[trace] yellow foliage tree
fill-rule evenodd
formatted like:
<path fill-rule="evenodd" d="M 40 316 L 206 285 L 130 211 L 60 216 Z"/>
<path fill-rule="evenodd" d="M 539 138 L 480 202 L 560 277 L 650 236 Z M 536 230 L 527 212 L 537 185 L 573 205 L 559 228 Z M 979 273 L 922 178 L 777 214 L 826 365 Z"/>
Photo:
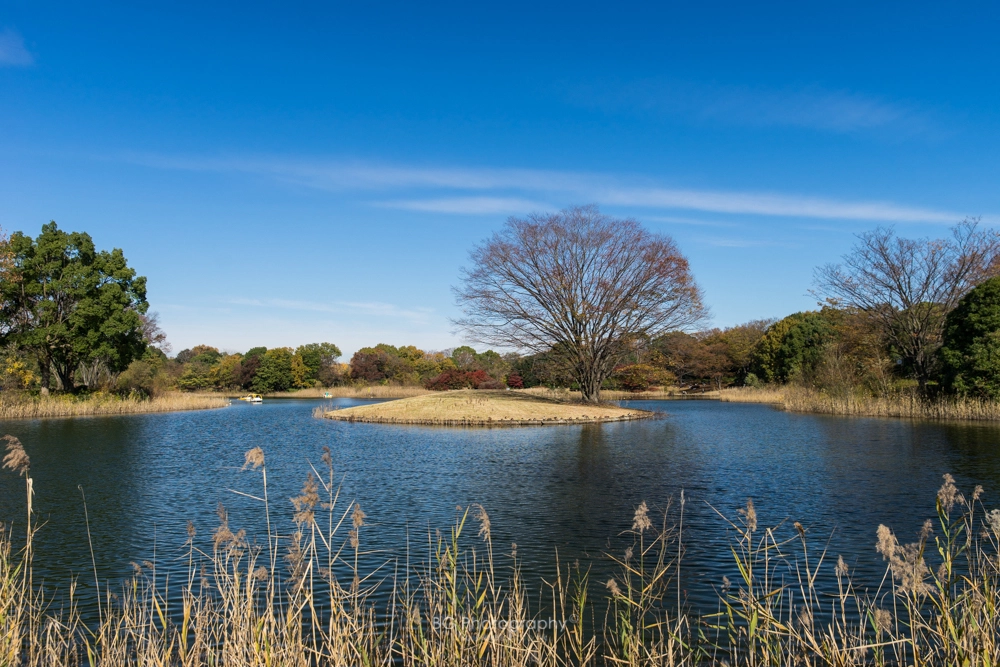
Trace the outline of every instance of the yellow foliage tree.
<path fill-rule="evenodd" d="M 291 371 L 294 388 L 304 388 L 312 386 L 312 382 L 308 380 L 310 370 L 304 361 L 302 355 L 297 352 L 292 356 L 291 363 Z"/>

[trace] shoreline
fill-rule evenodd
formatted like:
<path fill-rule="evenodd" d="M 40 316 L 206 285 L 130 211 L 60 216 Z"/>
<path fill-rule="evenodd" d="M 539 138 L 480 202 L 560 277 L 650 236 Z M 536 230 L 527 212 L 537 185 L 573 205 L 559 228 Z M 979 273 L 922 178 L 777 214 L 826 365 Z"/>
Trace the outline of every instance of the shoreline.
<path fill-rule="evenodd" d="M 314 416 L 343 422 L 407 425 L 448 426 L 512 426 L 563 425 L 631 421 L 654 417 L 656 412 L 627 408 L 606 404 L 586 404 L 560 400 L 517 391 L 493 390 L 452 390 L 368 405 L 329 410 L 319 407 L 314 410 Z"/>

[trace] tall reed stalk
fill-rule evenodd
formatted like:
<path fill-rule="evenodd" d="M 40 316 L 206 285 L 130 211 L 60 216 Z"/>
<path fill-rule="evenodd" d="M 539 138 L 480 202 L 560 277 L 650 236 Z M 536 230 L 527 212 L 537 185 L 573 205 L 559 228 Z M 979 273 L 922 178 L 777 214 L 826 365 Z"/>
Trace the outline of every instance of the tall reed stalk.
<path fill-rule="evenodd" d="M 293 505 L 291 532 L 281 533 L 272 523 L 263 450 L 247 451 L 243 470 L 260 490 L 239 492 L 260 503 L 268 524 L 267 551 L 231 525 L 227 511 L 220 505 L 218 526 L 204 548 L 190 525 L 186 545 L 187 575 L 173 583 L 150 562 L 135 566 L 135 573 L 118 592 L 104 591 L 99 620 L 88 627 L 80 618 L 74 584 L 58 609 L 32 581 L 32 543 L 15 552 L 11 530 L 0 531 L 0 666 L 308 666 L 312 665 L 550 667 L 613 665 L 847 666 L 858 665 L 997 665 L 1000 650 L 1000 509 L 984 510 L 981 487 L 964 497 L 947 474 L 937 495 L 934 515 L 913 543 L 902 544 L 887 526 L 878 527 L 876 549 L 886 561 L 886 583 L 875 592 L 856 589 L 844 559 L 814 548 L 808 530 L 800 524 L 762 527 L 752 500 L 732 518 L 719 514 L 733 535 L 728 554 L 737 580 L 720 582 L 717 613 L 696 617 L 679 602 L 680 526 L 671 507 L 655 518 L 644 501 L 634 512 L 622 547 L 607 555 L 614 574 L 604 582 L 593 582 L 588 566 L 556 560 L 555 576 L 537 588 L 525 580 L 515 544 L 506 554 L 495 547 L 488 511 L 478 505 L 459 509 L 452 528 L 428 535 L 428 558 L 420 563 L 377 561 L 362 546 L 368 517 L 357 502 L 343 502 L 328 448 L 311 468 Z M 9 440 L 5 467 L 27 478 L 27 455 Z M 836 587 L 821 587 L 824 578 Z"/>

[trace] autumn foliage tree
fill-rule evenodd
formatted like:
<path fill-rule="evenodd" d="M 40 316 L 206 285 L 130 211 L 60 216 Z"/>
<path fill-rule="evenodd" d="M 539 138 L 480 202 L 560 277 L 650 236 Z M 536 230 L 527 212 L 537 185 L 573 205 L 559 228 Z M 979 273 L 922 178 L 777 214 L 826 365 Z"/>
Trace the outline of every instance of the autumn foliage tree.
<path fill-rule="evenodd" d="M 463 271 L 463 284 L 455 292 L 465 315 L 456 322 L 470 339 L 507 349 L 536 352 L 562 350 L 586 402 L 598 402 L 602 383 L 628 353 L 630 340 L 690 326 L 705 316 L 701 295 L 685 259 L 669 237 L 648 232 L 634 219 L 617 219 L 601 214 L 595 205 L 567 209 L 558 213 L 509 219 L 501 231 L 471 251 L 472 268 Z"/>

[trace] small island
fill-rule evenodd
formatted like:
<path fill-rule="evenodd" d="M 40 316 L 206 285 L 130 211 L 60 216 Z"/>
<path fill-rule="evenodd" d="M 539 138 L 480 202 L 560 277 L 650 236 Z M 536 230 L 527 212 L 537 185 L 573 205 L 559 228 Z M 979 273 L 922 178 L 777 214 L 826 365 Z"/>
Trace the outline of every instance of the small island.
<path fill-rule="evenodd" d="M 349 408 L 324 411 L 322 417 L 342 421 L 393 424 L 462 426 L 501 426 L 569 424 L 628 421 L 652 417 L 655 413 L 648 411 L 603 404 L 588 404 L 558 400 L 519 391 L 454 390 Z"/>

